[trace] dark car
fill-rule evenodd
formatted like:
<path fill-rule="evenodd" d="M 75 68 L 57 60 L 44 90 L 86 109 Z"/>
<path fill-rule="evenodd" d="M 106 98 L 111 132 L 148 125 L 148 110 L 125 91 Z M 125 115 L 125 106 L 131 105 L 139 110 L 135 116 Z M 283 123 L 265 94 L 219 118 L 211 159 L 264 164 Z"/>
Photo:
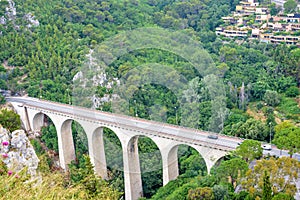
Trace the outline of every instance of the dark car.
<path fill-rule="evenodd" d="M 218 136 L 216 135 L 209 135 L 208 138 L 211 139 L 218 139 Z"/>

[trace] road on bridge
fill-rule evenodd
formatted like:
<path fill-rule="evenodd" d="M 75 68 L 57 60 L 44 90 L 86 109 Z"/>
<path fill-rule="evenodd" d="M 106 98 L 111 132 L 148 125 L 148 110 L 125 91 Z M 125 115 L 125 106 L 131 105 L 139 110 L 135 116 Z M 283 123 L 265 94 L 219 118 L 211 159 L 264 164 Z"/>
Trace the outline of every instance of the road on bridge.
<path fill-rule="evenodd" d="M 220 147 L 220 149 L 233 150 L 243 141 L 241 138 L 227 136 L 218 134 L 218 139 L 212 139 L 208 138 L 208 136 L 216 133 L 207 132 L 185 127 L 147 120 L 135 117 L 130 117 L 128 116 L 111 113 L 80 107 L 64 104 L 48 101 L 38 99 L 29 97 L 8 97 L 5 99 L 9 102 L 15 102 L 19 103 L 23 106 L 33 107 L 45 110 L 48 110 L 69 115 L 76 116 L 83 118 L 94 120 L 104 121 L 109 123 L 113 123 L 117 125 L 121 125 L 129 127 L 133 129 L 138 129 L 147 130 L 152 133 L 157 133 L 157 136 L 166 137 L 171 139 L 188 141 L 190 143 L 203 143 L 203 142 L 207 145 L 212 145 L 216 147 L 216 148 Z M 289 156 L 288 152 L 283 150 L 278 149 L 273 145 L 271 150 L 264 150 L 262 154 L 269 155 L 273 155 L 278 157 L 283 156 Z M 293 157 L 300 161 L 300 154 L 294 154 Z"/>

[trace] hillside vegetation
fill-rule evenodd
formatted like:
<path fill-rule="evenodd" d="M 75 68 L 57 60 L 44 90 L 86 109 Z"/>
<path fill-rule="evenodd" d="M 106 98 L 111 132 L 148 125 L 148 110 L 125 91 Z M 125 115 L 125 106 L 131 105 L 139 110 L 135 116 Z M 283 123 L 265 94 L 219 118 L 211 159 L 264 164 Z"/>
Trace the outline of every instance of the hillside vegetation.
<path fill-rule="evenodd" d="M 235 9 L 236 0 L 120 0 L 66 1 L 56 0 L 46 1 L 40 0 L 14 1 L 15 14 L 4 9 L 12 6 L 11 1 L 1 0 L 0 5 L 0 15 L 6 19 L 5 23 L 0 23 L 0 89 L 11 90 L 13 94 L 26 94 L 30 96 L 65 103 L 73 103 L 75 87 L 72 79 L 82 68 L 86 62 L 88 54 L 109 39 L 125 31 L 146 27 L 158 27 L 174 31 L 180 31 L 199 43 L 199 47 L 204 48 L 209 54 L 217 70 L 217 76 L 222 79 L 225 94 L 223 109 L 217 116 L 213 111 L 214 107 L 211 95 L 205 86 L 206 82 L 215 80 L 202 77 L 193 67 L 191 63 L 175 53 L 153 48 L 137 49 L 122 56 L 109 65 L 105 72 L 111 81 L 128 76 L 128 71 L 150 63 L 158 63 L 173 69 L 189 81 L 189 89 L 183 92 L 180 100 L 168 87 L 157 84 L 142 84 L 128 101 L 128 115 L 180 125 L 187 121 L 198 129 L 214 131 L 229 135 L 266 142 L 270 142 L 270 134 L 273 143 L 291 153 L 300 152 L 300 113 L 299 102 L 300 70 L 300 50 L 297 46 L 276 45 L 251 41 L 230 40 L 225 42 L 216 37 L 214 28 L 223 23 L 221 17 L 226 16 Z M 272 172 L 260 175 L 265 178 L 257 181 L 248 169 L 248 159 L 234 153 L 218 165 L 211 175 L 207 175 L 202 157 L 191 147 L 181 146 L 179 160 L 180 177 L 162 188 L 162 166 L 155 171 L 142 171 L 143 190 L 145 198 L 163 199 L 246 199 L 262 198 L 268 188 L 262 187 L 276 181 L 276 170 L 285 169 L 285 165 L 279 165 L 280 161 L 296 166 L 297 162 L 291 160 L 262 159 L 259 163 L 269 163 L 273 168 Z M 59 177 L 49 192 L 49 199 L 72 198 L 93 198 L 102 198 L 102 191 L 107 191 L 112 199 L 117 198 L 124 190 L 120 143 L 113 132 L 108 129 L 104 130 L 107 159 L 109 163 L 110 180 L 101 182 L 90 174 L 91 166 L 84 155 L 88 153 L 86 136 L 79 124 L 74 121 L 72 128 L 77 160 L 70 165 L 71 176 L 67 178 L 56 172 L 55 165 L 48 160 L 49 168 L 45 174 L 45 185 L 52 183 L 50 172 Z M 33 142 L 36 149 L 42 151 L 40 141 L 49 149 L 58 150 L 56 130 L 49 119 L 49 126 L 42 129 L 42 136 Z M 283 188 L 272 188 L 271 197 L 275 199 L 291 198 L 295 193 L 294 186 Z M 159 150 L 150 138 L 139 138 L 139 152 L 154 152 Z M 94 93 L 96 97 L 113 96 L 115 87 L 98 86 Z M 141 166 L 161 166 L 161 156 L 157 155 L 150 158 L 141 158 Z M 197 110 L 197 115 L 190 115 L 181 108 L 180 101 L 191 102 L 188 109 Z M 112 112 L 113 108 L 110 100 L 101 104 L 97 109 Z M 38 198 L 45 194 L 38 188 L 31 188 L 27 192 Z M 8 184 L 20 184 L 15 188 L 27 187 L 7 176 L 5 170 L 2 175 L 7 178 Z M 93 187 L 83 189 L 87 176 L 93 180 Z M 240 183 L 245 190 L 234 195 L 234 190 Z M 9 198 L 15 198 L 13 187 L 3 193 L 13 194 Z M 257 163 L 261 173 L 270 171 Z M 176 80 L 175 75 L 170 73 L 167 79 Z M 141 75 L 137 74 L 131 80 L 139 80 Z M 213 128 L 209 122 L 212 119 L 216 119 Z M 1 116 L 0 123 L 6 122 L 5 116 Z M 109 146 L 110 142 L 116 144 L 116 148 Z M 245 182 L 245 177 L 252 181 Z M 38 20 L 38 24 L 31 21 Z M 234 167 L 233 162 L 239 164 Z M 259 159 L 262 155 L 254 157 Z"/>

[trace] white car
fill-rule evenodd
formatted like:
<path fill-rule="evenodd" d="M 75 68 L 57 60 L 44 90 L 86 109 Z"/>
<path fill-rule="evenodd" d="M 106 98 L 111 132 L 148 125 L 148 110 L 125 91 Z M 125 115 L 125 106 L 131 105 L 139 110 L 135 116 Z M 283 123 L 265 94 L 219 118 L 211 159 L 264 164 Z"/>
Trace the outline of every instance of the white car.
<path fill-rule="evenodd" d="M 262 147 L 264 150 L 272 150 L 272 148 L 271 144 L 263 144 Z"/>

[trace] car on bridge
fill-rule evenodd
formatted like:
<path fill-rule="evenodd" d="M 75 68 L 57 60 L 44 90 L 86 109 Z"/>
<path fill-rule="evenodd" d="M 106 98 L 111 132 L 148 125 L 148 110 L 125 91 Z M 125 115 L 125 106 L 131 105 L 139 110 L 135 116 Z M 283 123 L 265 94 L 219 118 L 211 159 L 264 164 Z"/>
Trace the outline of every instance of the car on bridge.
<path fill-rule="evenodd" d="M 271 144 L 263 144 L 262 147 L 264 150 L 268 150 L 268 151 L 272 150 L 272 148 Z"/>
<path fill-rule="evenodd" d="M 212 135 L 208 135 L 208 138 L 211 139 L 218 139 L 218 136 L 216 135 L 210 134 Z"/>

